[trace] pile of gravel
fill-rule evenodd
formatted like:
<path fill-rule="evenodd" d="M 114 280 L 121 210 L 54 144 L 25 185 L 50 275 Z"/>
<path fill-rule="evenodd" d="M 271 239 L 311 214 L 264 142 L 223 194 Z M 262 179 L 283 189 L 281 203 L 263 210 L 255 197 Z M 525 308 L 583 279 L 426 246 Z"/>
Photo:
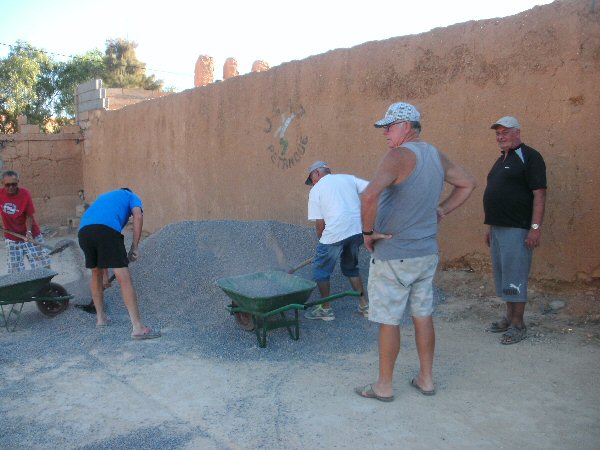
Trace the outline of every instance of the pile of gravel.
<path fill-rule="evenodd" d="M 142 315 L 152 323 L 158 323 L 163 330 L 167 343 L 173 335 L 177 348 L 193 349 L 203 355 L 229 359 L 248 358 L 248 350 L 259 348 L 255 334 L 241 330 L 226 308 L 232 301 L 215 283 L 221 278 L 274 270 L 286 270 L 313 255 L 317 241 L 314 228 L 269 221 L 244 222 L 232 221 L 186 221 L 167 226 L 140 244 L 140 260 L 129 266 L 139 298 Z M 373 347 L 375 327 L 355 313 L 358 300 L 352 296 L 333 303 L 338 321 L 326 323 L 320 321 L 312 322 L 302 318 L 299 341 L 291 341 L 285 329 L 271 330 L 267 337 L 267 350 L 253 352 L 253 357 L 299 358 L 299 354 L 314 354 L 322 351 L 340 353 L 365 350 Z M 332 283 L 332 293 L 352 289 L 337 267 Z M 111 289 L 107 295 L 115 295 L 114 302 L 107 298 L 111 305 L 120 306 L 119 289 Z M 310 280 L 312 270 L 309 265 L 294 274 Z M 362 273 L 367 275 L 368 257 L 365 251 L 361 259 Z M 315 288 L 309 300 L 316 300 L 319 294 Z"/>
<path fill-rule="evenodd" d="M 16 285 L 37 280 L 55 276 L 57 272 L 44 268 L 35 268 L 37 269 L 26 270 L 24 271 L 0 276 L 0 288 L 10 287 Z"/>
<path fill-rule="evenodd" d="M 259 349 L 255 333 L 242 330 L 226 308 L 232 301 L 215 282 L 221 278 L 275 270 L 285 271 L 312 256 L 317 242 L 314 228 L 271 221 L 184 221 L 169 225 L 144 240 L 140 245 L 140 257 L 130 268 L 139 301 L 142 320 L 162 330 L 163 338 L 154 341 L 148 357 L 161 353 L 193 352 L 200 356 L 232 360 L 264 359 L 283 360 L 308 358 L 312 361 L 327 360 L 328 355 L 361 352 L 376 348 L 377 327 L 357 313 L 358 298 L 346 297 L 332 302 L 337 320 L 329 322 L 307 320 L 300 311 L 300 340 L 293 341 L 285 328 L 268 331 L 266 349 Z M 80 346 L 83 352 L 93 347 L 98 352 L 110 354 L 129 342 L 130 324 L 128 315 L 122 300 L 119 285 L 115 282 L 105 293 L 105 306 L 111 325 L 101 334 L 94 327 L 95 317 L 73 307 L 50 321 L 33 309 L 25 310 L 19 327 L 26 329 L 32 340 L 17 343 L 8 339 L 7 346 L 26 347 L 31 356 L 74 351 L 69 346 Z M 88 303 L 91 299 L 86 284 L 82 280 L 64 285 L 76 297 L 71 303 Z M 331 294 L 338 293 L 352 288 L 337 266 L 331 280 Z M 360 269 L 366 289 L 369 255 L 363 248 L 360 254 Z M 296 271 L 295 276 L 311 279 L 311 265 Z M 56 341 L 44 349 L 36 345 L 35 338 Z M 308 301 L 317 300 L 320 296 L 315 288 Z M 140 346 L 141 357 L 145 352 L 145 346 Z M 436 302 L 441 299 L 436 291 Z"/>

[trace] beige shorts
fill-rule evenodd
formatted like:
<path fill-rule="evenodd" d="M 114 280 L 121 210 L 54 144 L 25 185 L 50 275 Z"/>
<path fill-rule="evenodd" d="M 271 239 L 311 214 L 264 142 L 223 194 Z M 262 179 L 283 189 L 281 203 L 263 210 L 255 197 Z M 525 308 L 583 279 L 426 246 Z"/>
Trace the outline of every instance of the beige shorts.
<path fill-rule="evenodd" d="M 433 312 L 433 278 L 436 271 L 439 258 L 437 254 L 422 257 L 410 258 L 399 260 L 381 260 L 371 259 L 368 286 L 369 304 L 369 320 L 378 323 L 392 325 L 399 325 L 402 319 L 407 302 L 410 304 L 411 315 L 416 317 L 431 316 Z"/>

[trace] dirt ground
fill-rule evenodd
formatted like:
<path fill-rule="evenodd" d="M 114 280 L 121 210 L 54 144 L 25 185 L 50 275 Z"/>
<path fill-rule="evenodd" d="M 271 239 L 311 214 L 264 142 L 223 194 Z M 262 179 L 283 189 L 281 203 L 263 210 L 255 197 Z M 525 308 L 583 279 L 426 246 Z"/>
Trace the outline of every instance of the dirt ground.
<path fill-rule="evenodd" d="M 328 354 L 326 347 L 316 350 L 314 363 L 291 359 L 265 360 L 262 356 L 271 349 L 258 349 L 249 335 L 247 360 L 235 361 L 179 350 L 172 330 L 163 329 L 163 338 L 150 342 L 126 342 L 117 349 L 107 349 L 99 337 L 85 354 L 67 354 L 59 361 L 24 355 L 16 356 L 1 353 L 32 332 L 25 327 L 11 334 L 0 330 L 0 374 L 6 389 L 17 390 L 18 395 L 3 393 L 0 408 L 4 423 L 0 438 L 0 448 L 186 448 L 190 449 L 313 448 L 462 448 L 484 448 L 597 449 L 600 438 L 600 291 L 597 285 L 561 286 L 533 282 L 526 318 L 530 331 L 528 340 L 512 346 L 500 346 L 498 335 L 485 332 L 488 323 L 501 317 L 504 305 L 494 297 L 490 277 L 465 269 L 440 270 L 435 283 L 446 296 L 435 317 L 437 340 L 435 366 L 437 395 L 425 398 L 408 384 L 419 368 L 412 325 L 402 328 L 402 347 L 396 370 L 395 402 L 385 403 L 357 397 L 352 388 L 375 380 L 377 368 L 376 327 L 367 339 L 372 339 L 370 350 L 346 354 Z M 66 255 L 54 260 L 55 280 L 67 284 L 82 274 L 76 260 Z M 85 315 L 70 308 L 65 317 L 90 322 L 64 331 L 73 340 L 84 339 L 83 333 L 99 333 Z M 59 326 L 61 319 L 53 319 L 35 326 Z M 155 350 L 141 355 L 139 345 Z M 37 388 L 21 388 L 32 383 L 36 375 Z"/>

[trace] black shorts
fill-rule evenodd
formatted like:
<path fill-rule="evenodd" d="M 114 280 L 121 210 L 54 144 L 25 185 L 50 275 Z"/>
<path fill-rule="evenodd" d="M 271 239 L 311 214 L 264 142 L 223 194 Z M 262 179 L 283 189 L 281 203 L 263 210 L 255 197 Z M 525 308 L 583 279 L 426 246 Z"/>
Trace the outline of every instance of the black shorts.
<path fill-rule="evenodd" d="M 89 225 L 79 230 L 78 236 L 79 244 L 85 256 L 85 262 L 86 268 L 92 269 L 97 268 L 103 269 L 128 267 L 128 258 L 124 243 L 124 236 L 115 230 L 105 225 Z"/>

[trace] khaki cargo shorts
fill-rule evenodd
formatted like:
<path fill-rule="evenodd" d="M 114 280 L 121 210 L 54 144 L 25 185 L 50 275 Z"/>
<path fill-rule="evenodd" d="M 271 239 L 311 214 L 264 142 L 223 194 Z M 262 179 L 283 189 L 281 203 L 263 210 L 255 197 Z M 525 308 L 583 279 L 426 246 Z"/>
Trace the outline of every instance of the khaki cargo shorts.
<path fill-rule="evenodd" d="M 369 304 L 369 321 L 390 325 L 400 325 L 407 303 L 410 304 L 411 315 L 416 317 L 431 316 L 433 312 L 433 280 L 439 259 L 437 254 L 422 257 L 410 258 L 399 260 L 381 260 L 371 259 L 368 286 Z"/>

